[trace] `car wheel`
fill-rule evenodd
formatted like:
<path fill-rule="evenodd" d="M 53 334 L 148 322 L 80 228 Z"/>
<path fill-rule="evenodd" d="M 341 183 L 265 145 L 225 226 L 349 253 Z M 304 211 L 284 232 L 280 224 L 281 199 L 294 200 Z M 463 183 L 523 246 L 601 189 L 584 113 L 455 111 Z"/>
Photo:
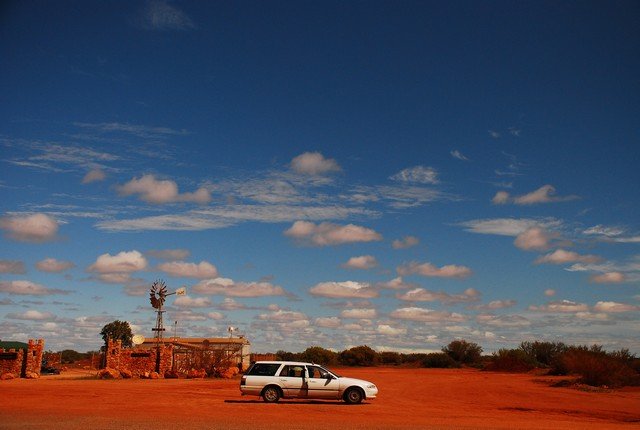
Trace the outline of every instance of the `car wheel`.
<path fill-rule="evenodd" d="M 264 402 L 271 403 L 277 403 L 280 398 L 280 393 L 278 388 L 273 386 L 270 386 L 265 388 L 262 395 Z"/>
<path fill-rule="evenodd" d="M 344 395 L 344 399 L 347 403 L 352 404 L 358 404 L 362 402 L 364 396 L 363 396 L 362 392 L 358 388 L 352 387 L 347 390 Z"/>

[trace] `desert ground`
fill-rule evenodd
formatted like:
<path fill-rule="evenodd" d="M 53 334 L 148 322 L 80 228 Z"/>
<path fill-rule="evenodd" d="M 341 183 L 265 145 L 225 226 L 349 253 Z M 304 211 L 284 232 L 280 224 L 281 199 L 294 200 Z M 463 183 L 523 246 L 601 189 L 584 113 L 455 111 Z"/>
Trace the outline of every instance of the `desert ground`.
<path fill-rule="evenodd" d="M 589 391 L 572 388 L 550 386 L 563 378 L 524 374 L 493 373 L 467 369 L 406 369 L 377 367 L 335 369 L 339 374 L 370 380 L 378 385 L 380 392 L 378 398 L 356 405 L 326 401 L 284 400 L 277 404 L 265 404 L 259 398 L 240 396 L 238 379 L 95 380 L 90 378 L 93 372 L 72 372 L 56 376 L 44 376 L 37 380 L 14 379 L 0 382 L 0 429 L 165 429 L 188 428 L 229 429 L 325 429 L 329 428 L 366 429 L 621 429 L 640 428 L 640 388 Z"/>

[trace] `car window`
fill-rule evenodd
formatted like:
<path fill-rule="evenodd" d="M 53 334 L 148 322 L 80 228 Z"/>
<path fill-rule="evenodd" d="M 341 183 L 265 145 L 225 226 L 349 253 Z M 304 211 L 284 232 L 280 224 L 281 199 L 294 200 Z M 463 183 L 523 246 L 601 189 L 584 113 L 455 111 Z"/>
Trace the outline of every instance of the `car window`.
<path fill-rule="evenodd" d="M 295 365 L 285 365 L 281 371 L 279 376 L 286 377 L 297 377 L 301 378 L 303 374 L 304 368 L 303 366 Z"/>
<path fill-rule="evenodd" d="M 273 363 L 255 363 L 252 367 L 247 373 L 248 375 L 261 376 L 274 376 L 279 368 L 281 364 Z"/>
<path fill-rule="evenodd" d="M 320 367 L 316 366 L 307 366 L 307 367 L 309 374 L 309 378 L 322 378 L 326 379 L 329 375 L 329 373 L 324 369 Z"/>

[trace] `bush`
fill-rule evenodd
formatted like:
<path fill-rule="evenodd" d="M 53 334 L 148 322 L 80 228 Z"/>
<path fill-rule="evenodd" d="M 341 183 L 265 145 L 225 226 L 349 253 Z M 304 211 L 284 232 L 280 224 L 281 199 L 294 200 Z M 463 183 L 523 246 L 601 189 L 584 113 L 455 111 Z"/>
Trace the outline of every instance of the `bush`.
<path fill-rule="evenodd" d="M 461 365 L 456 361 L 449 355 L 443 352 L 439 353 L 432 353 L 426 354 L 422 361 L 422 366 L 428 368 L 457 368 Z"/>
<path fill-rule="evenodd" d="M 529 371 L 535 367 L 535 361 L 526 353 L 521 349 L 501 349 L 498 351 L 493 353 L 489 361 L 485 367 L 485 370 L 509 372 L 525 372 Z"/>
<path fill-rule="evenodd" d="M 616 352 L 608 353 L 602 350 L 602 348 L 571 347 L 561 356 L 560 363 L 563 369 L 568 374 L 575 374 L 580 375 L 580 382 L 588 385 L 599 386 L 620 387 L 630 385 L 640 385 L 640 374 L 634 368 L 635 360 L 635 356 L 629 354 L 628 350 L 623 350 Z"/>
<path fill-rule="evenodd" d="M 299 354 L 299 359 L 302 361 L 310 362 L 318 364 L 327 365 L 335 363 L 337 358 L 337 353 L 321 347 L 317 346 L 313 346 L 308 348 L 303 352 Z"/>
<path fill-rule="evenodd" d="M 522 342 L 519 348 L 525 352 L 530 358 L 536 362 L 538 366 L 544 366 L 548 367 L 553 366 L 562 354 L 567 351 L 568 347 L 562 342 L 546 342 L 536 341 L 534 342 Z"/>
<path fill-rule="evenodd" d="M 442 352 L 446 354 L 458 363 L 470 365 L 479 363 L 481 360 L 482 347 L 475 343 L 464 340 L 454 340 L 445 347 L 442 348 Z"/>
<path fill-rule="evenodd" d="M 275 355 L 276 355 L 276 360 L 283 361 L 300 361 L 299 358 L 300 354 L 281 350 L 278 350 Z"/>
<path fill-rule="evenodd" d="M 377 364 L 377 353 L 371 348 L 365 345 L 359 346 L 343 351 L 338 355 L 338 359 L 341 364 L 349 366 L 372 366 Z"/>
<path fill-rule="evenodd" d="M 378 353 L 378 359 L 381 364 L 392 365 L 399 365 L 404 362 L 404 358 L 402 354 L 395 352 L 389 351 L 386 351 Z"/>

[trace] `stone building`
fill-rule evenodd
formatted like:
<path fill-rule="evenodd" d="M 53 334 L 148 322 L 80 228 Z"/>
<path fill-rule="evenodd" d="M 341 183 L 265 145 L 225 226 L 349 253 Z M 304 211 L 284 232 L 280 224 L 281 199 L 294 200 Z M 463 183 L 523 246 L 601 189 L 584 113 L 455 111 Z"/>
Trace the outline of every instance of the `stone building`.
<path fill-rule="evenodd" d="M 19 345 L 12 345 L 9 342 L 9 348 L 4 348 L 0 346 L 0 377 L 7 378 L 15 377 L 32 378 L 38 378 L 40 375 L 44 346 L 44 339 L 35 340 L 30 339 L 26 345 L 21 343 L 13 343 Z"/>

